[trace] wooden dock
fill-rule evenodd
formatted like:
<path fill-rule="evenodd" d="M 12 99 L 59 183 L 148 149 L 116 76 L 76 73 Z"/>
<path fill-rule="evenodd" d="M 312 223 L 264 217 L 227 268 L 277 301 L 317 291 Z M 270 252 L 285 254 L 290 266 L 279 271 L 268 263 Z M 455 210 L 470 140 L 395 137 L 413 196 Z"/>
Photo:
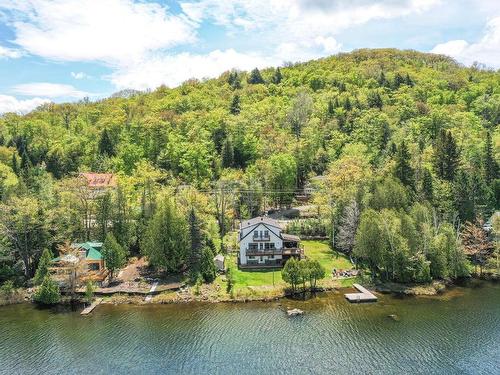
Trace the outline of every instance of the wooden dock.
<path fill-rule="evenodd" d="M 150 302 L 152 300 L 153 294 L 156 290 L 158 286 L 159 283 L 158 282 L 154 282 L 152 285 L 148 295 L 146 296 L 145 301 L 146 302 Z"/>
<path fill-rule="evenodd" d="M 92 304 L 84 309 L 81 313 L 81 315 L 87 315 L 91 313 L 100 303 L 101 305 L 101 303 L 103 299 L 101 298 L 97 298 Z"/>
<path fill-rule="evenodd" d="M 372 293 L 368 290 L 362 286 L 358 284 L 353 284 L 353 287 L 357 289 L 360 293 L 349 293 L 345 294 L 345 298 L 350 302 L 352 303 L 367 302 L 373 302 L 377 301 L 377 297 Z"/>

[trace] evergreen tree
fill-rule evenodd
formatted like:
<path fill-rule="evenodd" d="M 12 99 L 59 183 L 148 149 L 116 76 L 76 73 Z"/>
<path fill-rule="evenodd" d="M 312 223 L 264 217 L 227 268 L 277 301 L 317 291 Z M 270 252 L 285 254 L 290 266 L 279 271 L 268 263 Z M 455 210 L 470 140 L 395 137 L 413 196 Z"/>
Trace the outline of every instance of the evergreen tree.
<path fill-rule="evenodd" d="M 227 137 L 224 142 L 222 150 L 222 166 L 225 168 L 231 168 L 234 164 L 234 150 L 232 142 L 231 137 Z"/>
<path fill-rule="evenodd" d="M 275 71 L 273 76 L 272 79 L 272 83 L 276 84 L 280 84 L 282 80 L 282 76 L 279 66 Z"/>
<path fill-rule="evenodd" d="M 414 82 L 413 81 L 409 75 L 408 72 L 405 77 L 405 81 L 404 83 L 409 86 L 412 87 L 414 86 Z"/>
<path fill-rule="evenodd" d="M 423 172 L 422 181 L 422 192 L 423 196 L 427 201 L 432 202 L 433 200 L 434 195 L 433 188 L 433 180 L 432 175 L 428 168 L 425 168 Z"/>
<path fill-rule="evenodd" d="M 49 275 L 46 275 L 43 280 L 42 284 L 35 293 L 33 297 L 34 301 L 44 305 L 51 305 L 59 303 L 61 295 L 60 294 L 59 286 L 51 279 Z"/>
<path fill-rule="evenodd" d="M 383 101 L 378 91 L 374 90 L 373 90 L 368 93 L 367 99 L 368 105 L 371 108 L 377 108 L 381 110 L 383 107 Z"/>
<path fill-rule="evenodd" d="M 406 144 L 403 139 L 400 145 L 396 154 L 395 174 L 404 185 L 414 190 L 414 182 L 415 172 L 410 163 L 411 155 Z"/>
<path fill-rule="evenodd" d="M 206 247 L 203 249 L 200 267 L 200 273 L 204 280 L 209 283 L 214 281 L 216 277 L 216 269 L 214 261 L 214 255 L 208 247 Z"/>
<path fill-rule="evenodd" d="M 334 105 L 332 101 L 333 100 L 329 100 L 327 110 L 327 116 L 330 118 L 334 115 L 335 111 Z"/>
<path fill-rule="evenodd" d="M 249 77 L 248 78 L 247 82 L 250 84 L 264 84 L 265 82 L 261 75 L 261 74 L 258 68 L 256 68 L 252 70 Z"/>
<path fill-rule="evenodd" d="M 473 198 L 472 193 L 471 181 L 469 175 L 462 169 L 458 171 L 454 185 L 455 195 L 455 207 L 458 212 L 460 218 L 463 223 L 467 221 L 472 222 L 475 220 L 475 203 Z"/>
<path fill-rule="evenodd" d="M 352 105 L 350 101 L 349 97 L 346 97 L 346 98 L 344 102 L 343 107 L 347 112 L 348 110 L 348 112 L 352 110 Z"/>
<path fill-rule="evenodd" d="M 234 70 L 229 73 L 228 80 L 229 85 L 231 86 L 233 90 L 240 89 L 241 87 L 241 80 L 239 75 L 237 71 Z"/>
<path fill-rule="evenodd" d="M 381 87 L 387 86 L 388 82 L 386 78 L 385 74 L 382 70 L 378 79 L 378 82 L 379 86 L 383 86 Z"/>
<path fill-rule="evenodd" d="M 98 145 L 98 151 L 101 155 L 110 157 L 115 155 L 115 151 L 113 141 L 112 141 L 108 131 L 106 128 L 102 131 Z"/>
<path fill-rule="evenodd" d="M 441 178 L 448 181 L 453 181 L 460 162 L 460 155 L 455 141 L 450 131 L 441 130 L 434 147 L 434 163 L 437 175 Z"/>
<path fill-rule="evenodd" d="M 179 272 L 184 264 L 188 255 L 187 250 L 189 249 L 188 234 L 188 226 L 185 217 L 178 212 L 175 205 L 170 199 L 165 199 L 159 206 L 149 223 L 141 243 L 141 252 L 148 257 L 151 265 L 158 268 L 162 268 L 169 272 Z"/>
<path fill-rule="evenodd" d="M 398 89 L 405 81 L 401 74 L 398 72 L 397 72 L 394 77 L 393 88 Z"/>
<path fill-rule="evenodd" d="M 203 238 L 203 233 L 201 228 L 201 224 L 199 219 L 194 208 L 191 208 L 188 219 L 189 230 L 190 252 L 188 260 L 188 266 L 192 275 L 194 280 L 196 278 L 194 275 L 197 275 L 200 270 L 200 265 L 202 257 L 204 243 Z"/>
<path fill-rule="evenodd" d="M 12 169 L 15 174 L 19 176 L 19 165 L 18 160 L 15 152 L 14 154 L 13 152 L 12 157 Z"/>
<path fill-rule="evenodd" d="M 38 264 L 34 279 L 34 283 L 37 285 L 41 284 L 48 273 L 48 269 L 51 263 L 53 258 L 53 254 L 52 253 L 49 249 L 45 248 L 43 251 Z"/>
<path fill-rule="evenodd" d="M 112 233 L 108 233 L 102 248 L 102 255 L 105 262 L 106 267 L 110 272 L 110 280 L 114 279 L 113 278 L 114 272 L 124 266 L 126 261 L 126 253 L 122 246 L 116 241 L 116 239 Z"/>
<path fill-rule="evenodd" d="M 493 153 L 493 149 L 491 133 L 489 130 L 486 135 L 484 154 L 484 174 L 486 182 L 489 184 L 496 178 L 498 177 L 497 172 L 498 174 L 498 166 L 494 158 Z"/>
<path fill-rule="evenodd" d="M 96 202 L 96 220 L 99 232 L 99 238 L 102 240 L 106 239 L 108 231 L 108 227 L 112 218 L 112 209 L 111 192 L 105 192 L 105 193 L 97 197 Z"/>
<path fill-rule="evenodd" d="M 111 218 L 112 224 L 112 231 L 119 244 L 120 244 L 126 251 L 131 243 L 131 237 L 133 228 L 132 225 L 132 219 L 130 211 L 129 203 L 127 202 L 127 198 L 122 185 L 120 183 L 116 189 L 115 199 L 112 202 Z"/>
<path fill-rule="evenodd" d="M 26 149 L 24 149 L 21 155 L 21 169 L 24 174 L 27 174 L 28 172 L 32 167 L 32 163 Z"/>
<path fill-rule="evenodd" d="M 240 112 L 240 97 L 238 94 L 234 94 L 232 100 L 230 107 L 230 113 L 234 115 L 238 115 Z"/>

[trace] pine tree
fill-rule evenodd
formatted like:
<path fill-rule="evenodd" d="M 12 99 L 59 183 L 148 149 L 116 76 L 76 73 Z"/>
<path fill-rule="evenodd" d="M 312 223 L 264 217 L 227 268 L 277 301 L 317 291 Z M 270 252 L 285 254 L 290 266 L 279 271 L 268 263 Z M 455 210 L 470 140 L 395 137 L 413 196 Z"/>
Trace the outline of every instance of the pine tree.
<path fill-rule="evenodd" d="M 433 182 L 432 175 L 428 168 L 425 168 L 423 172 L 422 181 L 422 192 L 423 196 L 427 201 L 432 202 L 433 200 L 434 195 L 433 188 Z"/>
<path fill-rule="evenodd" d="M 469 175 L 463 170 L 459 170 L 457 174 L 456 179 L 454 186 L 455 194 L 455 207 L 462 222 L 467 222 L 465 221 L 473 222 L 475 219 L 475 204 L 473 196 L 472 191 L 471 181 Z"/>
<path fill-rule="evenodd" d="M 415 172 L 410 163 L 411 155 L 405 142 L 403 140 L 400 145 L 396 154 L 396 159 L 395 174 L 404 185 L 413 189 L 414 189 L 414 182 Z"/>
<path fill-rule="evenodd" d="M 273 76 L 272 79 L 272 83 L 276 84 L 280 84 L 282 80 L 282 76 L 279 66 L 275 71 Z"/>
<path fill-rule="evenodd" d="M 409 75 L 408 72 L 405 77 L 405 84 L 411 87 L 415 86 L 413 81 Z"/>
<path fill-rule="evenodd" d="M 191 208 L 188 219 L 189 231 L 190 249 L 190 253 L 188 259 L 188 266 L 193 277 L 195 279 L 200 270 L 200 264 L 202 256 L 204 242 L 203 239 L 203 233 L 201 228 L 201 224 L 199 219 L 194 208 Z"/>
<path fill-rule="evenodd" d="M 452 136 L 451 132 L 443 130 L 441 130 L 434 147 L 434 163 L 437 176 L 448 181 L 453 181 L 459 165 L 460 155 L 455 141 Z"/>
<path fill-rule="evenodd" d="M 352 105 L 350 101 L 349 97 L 347 97 L 344 102 L 343 107 L 346 111 L 351 111 L 352 109 Z"/>
<path fill-rule="evenodd" d="M 498 166 L 494 158 L 493 153 L 493 149 L 491 133 L 489 130 L 486 135 L 484 154 L 484 174 L 486 182 L 489 184 L 497 177 L 498 170 Z"/>
<path fill-rule="evenodd" d="M 19 176 L 19 165 L 18 160 L 15 152 L 14 154 L 13 152 L 12 157 L 12 169 L 15 174 Z"/>
<path fill-rule="evenodd" d="M 394 77 L 393 88 L 398 89 L 405 81 L 404 79 L 399 72 L 397 72 Z"/>
<path fill-rule="evenodd" d="M 230 113 L 234 115 L 238 115 L 240 112 L 240 98 L 238 94 L 234 94 L 232 100 L 230 107 Z"/>
<path fill-rule="evenodd" d="M 49 275 L 46 275 L 43 280 L 42 284 L 35 293 L 33 297 L 34 301 L 44 305 L 51 305 L 59 303 L 61 295 L 60 294 L 59 286 L 51 279 Z"/>
<path fill-rule="evenodd" d="M 256 68 L 252 70 L 249 77 L 247 81 L 250 84 L 264 84 L 265 82 L 261 75 L 261 74 L 258 68 Z"/>
<path fill-rule="evenodd" d="M 200 267 L 200 273 L 204 280 L 209 283 L 215 280 L 216 274 L 216 269 L 214 261 L 214 255 L 208 247 L 205 247 L 202 252 L 202 255 Z"/>
<path fill-rule="evenodd" d="M 26 149 L 24 149 L 21 155 L 21 170 L 25 173 L 29 171 L 30 168 L 31 170 L 32 165 L 31 161 L 26 151 Z"/>
<path fill-rule="evenodd" d="M 383 86 L 381 87 L 387 86 L 387 82 L 388 83 L 384 73 L 383 70 L 380 74 L 379 79 L 378 77 L 378 82 L 379 86 Z"/>
<path fill-rule="evenodd" d="M 371 108 L 375 108 L 382 109 L 383 105 L 383 101 L 378 91 L 377 91 L 374 90 L 369 92 L 367 98 L 368 106 Z"/>
<path fill-rule="evenodd" d="M 329 100 L 327 110 L 327 116 L 330 118 L 334 115 L 335 111 L 335 109 L 332 100 Z"/>
<path fill-rule="evenodd" d="M 48 248 L 44 249 L 40 258 L 34 279 L 34 283 L 37 285 L 41 284 L 48 273 L 48 268 L 52 262 L 53 256 L 52 252 L 48 249 L 46 249 Z"/>
<path fill-rule="evenodd" d="M 231 137 L 227 137 L 223 145 L 222 152 L 222 166 L 225 168 L 229 168 L 233 167 L 234 163 L 234 150 L 232 142 Z"/>
<path fill-rule="evenodd" d="M 101 155 L 110 157 L 115 155 L 114 145 L 108 132 L 107 129 L 104 129 L 101 134 L 101 136 L 98 145 L 98 151 Z"/>
<path fill-rule="evenodd" d="M 122 246 L 116 241 L 116 239 L 112 233 L 108 233 L 102 248 L 102 255 L 105 262 L 106 267 L 110 272 L 110 280 L 112 280 L 115 271 L 120 268 L 123 267 L 126 261 L 126 253 Z"/>

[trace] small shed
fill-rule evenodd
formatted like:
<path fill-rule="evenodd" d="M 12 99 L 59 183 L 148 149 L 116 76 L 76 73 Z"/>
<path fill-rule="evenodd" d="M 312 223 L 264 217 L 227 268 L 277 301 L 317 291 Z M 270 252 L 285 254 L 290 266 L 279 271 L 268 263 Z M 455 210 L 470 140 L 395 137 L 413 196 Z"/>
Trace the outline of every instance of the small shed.
<path fill-rule="evenodd" d="M 225 272 L 225 257 L 221 254 L 219 254 L 214 257 L 214 262 L 217 269 L 217 271 Z"/>

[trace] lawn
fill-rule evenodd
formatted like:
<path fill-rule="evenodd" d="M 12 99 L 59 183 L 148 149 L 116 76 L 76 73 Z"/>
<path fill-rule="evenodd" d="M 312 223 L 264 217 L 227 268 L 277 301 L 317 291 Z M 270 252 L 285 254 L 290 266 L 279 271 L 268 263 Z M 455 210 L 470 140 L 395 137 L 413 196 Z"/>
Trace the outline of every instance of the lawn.
<path fill-rule="evenodd" d="M 352 265 L 349 259 L 344 255 L 336 251 L 332 251 L 330 247 L 326 241 L 311 241 L 305 240 L 301 242 L 304 246 L 305 254 L 309 259 L 318 260 L 322 266 L 326 269 L 328 275 L 330 274 L 334 268 L 338 270 L 339 269 L 351 269 Z"/>
<path fill-rule="evenodd" d="M 273 273 L 274 275 L 274 286 L 284 284 L 281 277 L 281 269 L 269 270 L 240 270 L 236 265 L 236 258 L 232 255 L 228 263 L 229 266 L 232 270 L 235 283 L 237 289 L 252 286 L 256 287 L 263 286 L 273 286 Z M 348 258 L 342 254 L 332 251 L 327 242 L 321 241 L 308 241 L 301 241 L 304 246 L 306 256 L 310 259 L 318 260 L 326 270 L 327 278 L 330 277 L 333 268 L 340 269 L 350 269 L 352 266 Z"/>

